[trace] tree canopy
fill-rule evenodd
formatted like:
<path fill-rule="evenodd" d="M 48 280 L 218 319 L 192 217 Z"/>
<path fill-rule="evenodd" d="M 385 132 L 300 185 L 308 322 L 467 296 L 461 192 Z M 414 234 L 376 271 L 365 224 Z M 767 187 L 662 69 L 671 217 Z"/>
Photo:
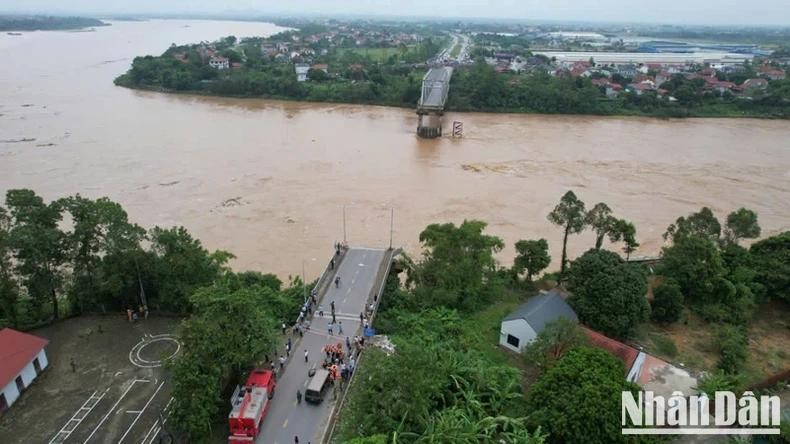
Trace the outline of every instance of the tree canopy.
<path fill-rule="evenodd" d="M 569 234 L 577 234 L 584 230 L 586 223 L 585 203 L 579 200 L 573 192 L 569 190 L 562 197 L 559 204 L 548 214 L 548 220 L 554 224 L 563 228 L 563 243 L 561 263 L 561 277 L 564 276 L 567 262 L 567 242 Z"/>
<path fill-rule="evenodd" d="M 548 252 L 548 242 L 543 238 L 538 240 L 520 240 L 515 243 L 515 247 L 517 254 L 514 260 L 513 271 L 517 276 L 525 272 L 527 282 L 531 282 L 533 277 L 550 265 L 551 258 Z"/>
<path fill-rule="evenodd" d="M 649 314 L 649 305 L 646 299 L 647 285 L 645 272 L 637 266 L 625 263 L 617 254 L 609 251 L 592 249 L 586 252 L 572 263 L 568 273 L 568 287 L 572 294 L 568 301 L 583 323 L 604 334 L 620 338 L 626 337 L 632 334 L 638 324 L 645 321 Z"/>
<path fill-rule="evenodd" d="M 504 245 L 500 238 L 483 234 L 487 223 L 471 220 L 457 226 L 452 223 L 429 225 L 420 235 L 419 239 L 423 246 L 423 260 L 409 269 L 408 279 L 410 284 L 417 285 L 424 294 L 423 303 L 431 304 L 431 300 L 441 300 L 449 307 L 468 309 L 481 306 L 491 299 L 497 286 L 494 254 L 502 249 Z"/>
<path fill-rule="evenodd" d="M 627 438 L 621 434 L 621 391 L 639 391 L 638 386 L 625 380 L 625 370 L 623 364 L 607 352 L 602 350 L 581 346 L 570 350 L 551 368 L 546 371 L 531 387 L 527 400 L 529 414 L 528 421 L 530 425 L 541 425 L 549 434 L 548 443 L 598 443 L 605 444 L 626 442 Z"/>

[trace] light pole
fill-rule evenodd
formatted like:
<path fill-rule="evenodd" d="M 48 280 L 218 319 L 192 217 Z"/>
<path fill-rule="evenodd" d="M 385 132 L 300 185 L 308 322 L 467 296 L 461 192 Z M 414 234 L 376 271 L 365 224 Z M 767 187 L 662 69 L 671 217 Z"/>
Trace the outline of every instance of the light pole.
<path fill-rule="evenodd" d="M 305 261 L 306 260 L 302 259 L 302 272 L 303 286 L 304 292 L 303 290 L 304 296 L 304 300 L 306 303 L 307 299 L 307 287 L 305 275 Z"/>
<path fill-rule="evenodd" d="M 391 208 L 391 214 L 390 233 L 390 238 L 389 247 L 390 251 L 392 249 L 393 237 L 394 216 L 394 208 L 395 207 Z"/>
<path fill-rule="evenodd" d="M 343 239 L 345 245 L 347 241 L 346 228 L 346 208 L 344 204 L 343 209 Z"/>

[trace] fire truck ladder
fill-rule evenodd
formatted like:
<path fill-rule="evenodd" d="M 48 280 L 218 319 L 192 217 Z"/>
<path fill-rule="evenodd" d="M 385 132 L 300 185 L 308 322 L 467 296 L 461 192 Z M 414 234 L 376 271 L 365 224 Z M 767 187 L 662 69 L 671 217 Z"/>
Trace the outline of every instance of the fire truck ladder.
<path fill-rule="evenodd" d="M 64 442 L 74 431 L 95 407 L 104 397 L 109 389 L 108 387 L 104 392 L 98 395 L 98 391 L 94 391 L 90 396 L 83 404 L 66 423 L 60 430 L 49 442 L 49 444 L 56 444 Z"/>

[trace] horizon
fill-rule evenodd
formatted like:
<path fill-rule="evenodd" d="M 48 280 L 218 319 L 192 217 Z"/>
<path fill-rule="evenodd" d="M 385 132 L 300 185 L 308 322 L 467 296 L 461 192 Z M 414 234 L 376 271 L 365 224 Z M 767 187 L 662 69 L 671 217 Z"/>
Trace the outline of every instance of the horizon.
<path fill-rule="evenodd" d="M 583 0 L 564 0 L 558 4 L 546 5 L 538 0 L 494 0 L 487 2 L 475 0 L 440 0 L 427 4 L 411 0 L 336 0 L 330 3 L 317 0 L 295 0 L 285 6 L 269 0 L 229 0 L 219 6 L 208 0 L 172 0 L 163 6 L 155 0 L 117 1 L 109 5 L 97 0 L 74 0 L 66 7 L 56 0 L 30 0 L 0 8 L 2 14 L 26 15 L 87 16 L 103 18 L 116 16 L 199 18 L 230 18 L 239 19 L 262 18 L 349 18 L 382 20 L 499 21 L 503 23 L 546 24 L 633 25 L 735 27 L 760 27 L 789 28 L 790 2 L 770 0 L 744 11 L 737 6 L 743 0 L 721 0 L 712 12 L 707 1 L 701 0 L 669 0 L 658 10 L 634 12 L 628 3 L 621 0 L 600 0 L 593 5 Z"/>

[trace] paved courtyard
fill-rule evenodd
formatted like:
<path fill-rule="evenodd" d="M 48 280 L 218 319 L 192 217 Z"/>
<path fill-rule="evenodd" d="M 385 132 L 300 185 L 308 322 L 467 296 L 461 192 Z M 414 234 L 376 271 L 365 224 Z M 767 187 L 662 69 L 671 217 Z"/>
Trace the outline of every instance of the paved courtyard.
<path fill-rule="evenodd" d="M 166 421 L 171 399 L 169 385 L 162 367 L 162 361 L 178 352 L 181 346 L 171 337 L 179 320 L 168 318 L 153 318 L 131 325 L 123 315 L 99 317 L 90 316 L 71 319 L 30 332 L 51 340 L 47 350 L 50 366 L 0 419 L 0 435 L 4 444 L 21 443 L 155 443 L 161 428 L 160 417 Z"/>

